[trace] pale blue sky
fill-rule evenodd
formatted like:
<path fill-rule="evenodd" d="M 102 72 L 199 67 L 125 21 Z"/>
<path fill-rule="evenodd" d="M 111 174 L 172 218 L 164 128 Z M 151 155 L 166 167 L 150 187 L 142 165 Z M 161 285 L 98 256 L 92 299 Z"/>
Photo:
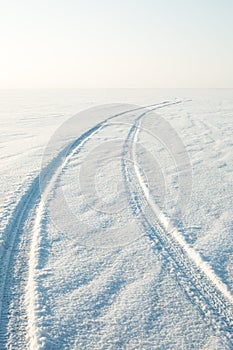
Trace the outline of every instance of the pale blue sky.
<path fill-rule="evenodd" d="M 233 88 L 233 0 L 92 0 L 0 0 L 0 50 L 0 88 L 69 88 L 130 87 L 135 88 L 152 87 L 156 88 L 183 87 L 194 88 L 192 87 Z"/>

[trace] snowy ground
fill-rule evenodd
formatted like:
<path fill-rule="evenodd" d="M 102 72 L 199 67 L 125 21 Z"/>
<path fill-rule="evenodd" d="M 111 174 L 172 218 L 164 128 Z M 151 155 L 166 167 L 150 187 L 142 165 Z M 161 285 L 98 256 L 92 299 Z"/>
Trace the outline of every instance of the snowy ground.
<path fill-rule="evenodd" d="M 0 223 L 0 349 L 195 349 L 210 350 L 233 349 L 233 214 L 233 160 L 233 103 L 232 90 L 147 90 L 49 91 L 0 91 L 0 163 L 1 184 Z M 70 118 L 81 111 L 76 117 Z"/>

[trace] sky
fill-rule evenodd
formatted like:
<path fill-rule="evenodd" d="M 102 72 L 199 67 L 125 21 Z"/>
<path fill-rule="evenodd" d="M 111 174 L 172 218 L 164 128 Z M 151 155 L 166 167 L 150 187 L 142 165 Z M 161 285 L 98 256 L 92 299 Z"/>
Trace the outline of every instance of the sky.
<path fill-rule="evenodd" d="M 233 88 L 233 0 L 35 0 L 0 0 L 0 88 L 139 88 Z"/>

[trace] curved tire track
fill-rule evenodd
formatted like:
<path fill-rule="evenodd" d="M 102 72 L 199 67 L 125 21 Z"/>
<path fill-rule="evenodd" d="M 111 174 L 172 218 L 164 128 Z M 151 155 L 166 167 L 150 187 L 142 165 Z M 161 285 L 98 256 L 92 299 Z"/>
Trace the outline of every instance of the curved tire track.
<path fill-rule="evenodd" d="M 3 237 L 6 237 L 2 251 L 2 255 L 0 259 L 1 264 L 0 269 L 0 349 L 4 349 L 6 348 L 9 335 L 7 330 L 7 326 L 9 321 L 9 307 L 12 296 L 9 292 L 12 283 L 17 289 L 17 282 L 13 281 L 14 269 L 14 265 L 17 260 L 18 249 L 20 242 L 27 233 L 24 230 L 26 224 L 30 214 L 35 207 L 37 207 L 37 216 L 35 220 L 34 229 L 39 229 L 40 223 L 39 223 L 43 210 L 43 206 L 41 198 L 41 192 L 47 191 L 51 186 L 51 181 L 53 184 L 58 174 L 60 168 L 64 162 L 72 153 L 76 149 L 98 131 L 110 120 L 128 113 L 156 106 L 158 108 L 166 105 L 170 101 L 164 101 L 164 102 L 136 108 L 125 111 L 109 117 L 94 126 L 83 134 L 74 142 L 68 145 L 54 157 L 44 169 L 34 179 L 25 193 L 20 199 L 13 212 L 7 224 L 3 233 Z M 32 245 L 37 243 L 37 238 L 34 237 L 34 243 L 32 238 Z M 35 338 L 31 344 L 31 345 L 36 346 Z M 34 285 L 32 292 L 35 293 L 35 287 Z M 24 260 L 21 264 L 25 264 Z M 31 294 L 31 298 L 35 297 Z M 42 180 L 42 187 L 41 184 L 41 178 Z M 28 269 L 30 271 L 30 265 Z M 31 269 L 31 275 L 33 272 Z"/>
<path fill-rule="evenodd" d="M 136 153 L 135 149 L 140 125 L 142 118 L 149 112 L 146 112 L 139 116 L 130 131 L 126 140 L 124 152 L 132 162 L 126 164 L 123 159 L 122 165 L 123 167 L 123 175 L 128 189 L 130 205 L 135 216 L 139 219 L 139 223 L 145 231 L 147 237 L 152 241 L 160 246 L 166 252 L 167 258 L 171 261 L 179 283 L 190 302 L 197 306 L 202 316 L 205 320 L 221 337 L 226 346 L 233 348 L 233 312 L 232 302 L 233 298 L 227 288 L 214 273 L 209 265 L 201 259 L 200 255 L 191 247 L 187 243 L 183 237 L 174 226 L 173 228 L 169 221 L 155 204 L 152 199 L 148 199 L 148 190 L 142 179 L 140 172 L 136 164 Z M 148 203 L 148 209 L 146 213 L 144 212 L 142 203 Z"/>

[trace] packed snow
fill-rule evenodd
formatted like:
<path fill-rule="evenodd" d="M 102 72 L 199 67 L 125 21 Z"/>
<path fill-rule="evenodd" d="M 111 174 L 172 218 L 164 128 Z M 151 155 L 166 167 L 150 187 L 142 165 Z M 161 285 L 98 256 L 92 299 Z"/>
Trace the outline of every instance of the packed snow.
<path fill-rule="evenodd" d="M 0 91 L 0 163 L 1 184 L 0 189 L 0 349 L 128 349 L 179 349 L 216 350 L 233 349 L 233 187 L 232 179 L 233 173 L 233 99 L 232 90 L 80 90 Z"/>

